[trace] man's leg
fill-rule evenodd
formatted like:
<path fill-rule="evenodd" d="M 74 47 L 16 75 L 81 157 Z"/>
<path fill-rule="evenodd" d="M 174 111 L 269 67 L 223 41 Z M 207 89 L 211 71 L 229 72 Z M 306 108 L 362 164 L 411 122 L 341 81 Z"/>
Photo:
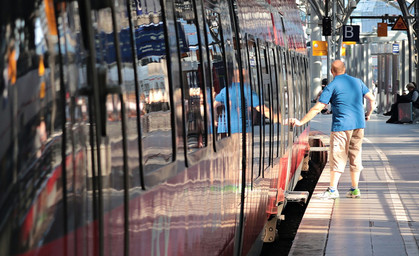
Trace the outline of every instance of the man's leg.
<path fill-rule="evenodd" d="M 358 185 L 360 174 L 363 168 L 362 163 L 362 143 L 364 135 L 364 129 L 357 129 L 355 130 L 354 130 L 351 138 L 350 141 L 348 153 L 350 165 L 351 178 L 353 187 L 357 189 Z"/>
<path fill-rule="evenodd" d="M 351 184 L 353 188 L 358 188 L 358 186 L 360 175 L 361 172 L 350 172 L 351 176 Z"/>
<path fill-rule="evenodd" d="M 350 190 L 347 194 L 347 197 L 358 198 L 362 195 L 358 187 L 359 184 L 360 174 L 363 168 L 362 163 L 362 143 L 364 135 L 364 129 L 355 129 L 350 141 L 348 153 L 350 165 L 351 181 L 352 186 Z"/>
<path fill-rule="evenodd" d="M 330 186 L 336 188 L 337 188 L 339 180 L 343 172 L 344 172 L 347 161 L 348 146 L 350 135 L 346 130 L 341 132 L 332 132 L 330 138 L 330 155 L 329 159 L 330 171 Z"/>
<path fill-rule="evenodd" d="M 343 131 L 344 132 L 332 132 L 330 138 L 330 150 L 329 154 L 330 176 L 330 185 L 325 192 L 317 195 L 318 198 L 327 199 L 334 199 L 339 197 L 339 193 L 337 189 L 340 177 L 344 170 L 346 165 L 347 159 L 347 146 L 349 141 L 348 138 L 347 133 Z"/>
<path fill-rule="evenodd" d="M 334 171 L 331 170 L 330 173 L 330 187 L 337 188 L 339 181 L 340 178 L 342 174 L 342 172 Z"/>

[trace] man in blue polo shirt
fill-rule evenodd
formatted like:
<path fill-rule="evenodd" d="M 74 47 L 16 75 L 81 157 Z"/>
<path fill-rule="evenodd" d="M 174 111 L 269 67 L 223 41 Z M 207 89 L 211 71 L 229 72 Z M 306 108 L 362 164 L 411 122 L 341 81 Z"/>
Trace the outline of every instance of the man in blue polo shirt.
<path fill-rule="evenodd" d="M 330 154 L 329 158 L 330 170 L 330 185 L 325 192 L 318 195 L 318 197 L 326 199 L 334 199 L 339 197 L 337 186 L 345 167 L 349 157 L 352 186 L 346 194 L 347 197 L 355 198 L 359 198 L 361 194 L 358 186 L 360 174 L 362 168 L 362 142 L 364 135 L 365 121 L 370 119 L 374 104 L 375 98 L 363 82 L 359 79 L 345 74 L 346 70 L 344 63 L 340 60 L 336 60 L 332 63 L 331 70 L 334 79 L 323 91 L 318 101 L 301 120 L 293 119 L 289 121 L 293 125 L 300 126 L 306 123 L 316 116 L 328 103 L 331 103 L 333 116 L 330 140 Z M 367 113 L 364 112 L 363 103 L 363 98 L 367 99 Z"/>

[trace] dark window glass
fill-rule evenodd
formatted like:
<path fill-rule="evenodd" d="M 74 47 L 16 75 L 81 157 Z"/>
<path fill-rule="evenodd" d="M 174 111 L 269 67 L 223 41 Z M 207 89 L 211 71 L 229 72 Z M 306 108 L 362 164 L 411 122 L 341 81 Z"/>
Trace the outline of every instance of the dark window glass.
<path fill-rule="evenodd" d="M 298 60 L 294 53 L 291 60 L 292 66 L 292 78 L 294 106 L 293 105 L 294 113 L 294 117 L 298 119 L 300 119 L 300 92 L 299 79 L 300 81 L 299 73 Z M 297 136 L 299 135 L 301 131 L 301 127 L 297 127 L 295 130 Z"/>
<path fill-rule="evenodd" d="M 196 19 L 194 2 L 177 0 L 175 2 L 175 10 L 176 20 L 178 27 L 177 32 L 180 51 L 183 92 L 184 108 L 186 120 L 186 124 L 187 148 L 188 152 L 193 152 L 200 148 L 206 146 L 206 134 L 204 98 L 204 86 L 202 76 L 202 68 L 200 52 L 200 44 L 198 32 L 198 24 Z"/>
<path fill-rule="evenodd" d="M 284 153 L 285 132 L 285 128 L 288 126 L 284 126 L 280 125 L 280 123 L 284 122 L 285 120 L 285 101 L 284 90 L 285 82 L 284 71 L 285 73 L 283 62 L 284 62 L 281 48 L 278 48 L 277 56 L 278 74 L 277 78 L 278 86 L 278 93 L 279 93 L 278 97 L 279 101 L 278 105 L 279 109 L 279 119 L 280 130 L 279 128 L 280 136 L 279 138 L 280 142 L 280 151 L 279 153 L 281 157 Z"/>
<path fill-rule="evenodd" d="M 289 71 L 289 61 L 287 52 L 283 51 L 282 52 L 282 76 L 283 82 L 282 86 L 283 94 L 283 102 L 282 106 L 283 112 L 282 120 L 287 120 L 290 118 L 289 93 L 289 82 L 288 80 L 290 76 Z M 282 134 L 284 134 L 284 151 L 288 146 L 289 141 L 288 136 L 288 130 L 285 126 L 281 126 L 284 128 Z"/>
<path fill-rule="evenodd" d="M 277 120 L 280 120 L 280 104 L 278 83 L 277 74 L 277 69 L 276 54 L 275 50 L 271 48 L 269 52 L 270 54 L 270 60 L 271 60 L 270 64 L 272 84 L 272 113 L 271 122 L 273 125 L 273 135 L 272 133 L 273 141 L 273 157 L 279 157 L 280 137 L 280 122 Z"/>
<path fill-rule="evenodd" d="M 260 46 L 260 63 L 262 82 L 261 92 L 263 105 L 261 106 L 262 118 L 261 127 L 262 125 L 263 147 L 263 165 L 265 170 L 270 164 L 270 150 L 271 150 L 270 146 L 271 124 L 270 120 L 271 112 L 271 98 L 272 94 L 271 87 L 271 81 L 267 64 L 268 59 L 266 47 Z"/>
<path fill-rule="evenodd" d="M 210 66 L 212 77 L 212 89 L 215 99 L 221 92 L 224 97 L 218 96 L 219 102 L 214 99 L 215 103 L 215 124 L 216 138 L 217 140 L 228 136 L 228 131 L 229 127 L 228 122 L 228 104 L 226 104 L 227 94 L 227 84 L 225 62 L 225 56 L 220 18 L 219 14 L 211 10 L 205 10 L 206 18 L 206 30 L 209 50 Z"/>
<path fill-rule="evenodd" d="M 253 107 L 252 110 L 252 162 L 253 162 L 252 166 L 253 180 L 260 176 L 261 171 L 260 167 L 261 153 L 262 155 L 261 146 L 261 113 L 257 109 Z M 252 91 L 252 93 L 256 94 L 259 101 L 259 103 L 261 99 L 260 94 L 260 90 L 258 76 L 257 62 L 256 49 L 256 43 L 252 40 L 248 41 L 249 74 Z"/>

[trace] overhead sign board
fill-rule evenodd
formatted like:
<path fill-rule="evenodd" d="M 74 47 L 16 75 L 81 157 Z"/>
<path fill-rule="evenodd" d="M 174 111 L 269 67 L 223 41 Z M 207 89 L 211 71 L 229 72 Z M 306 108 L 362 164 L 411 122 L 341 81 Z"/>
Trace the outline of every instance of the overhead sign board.
<path fill-rule="evenodd" d="M 326 41 L 314 41 L 313 39 L 312 43 L 313 47 L 312 46 L 313 56 L 327 56 L 328 52 L 328 48 L 327 43 Z"/>
<path fill-rule="evenodd" d="M 358 25 L 344 25 L 343 28 L 343 41 L 352 41 L 359 42 L 360 26 Z"/>
<path fill-rule="evenodd" d="M 406 30 L 404 31 L 408 30 L 408 27 L 406 22 L 401 15 L 399 15 L 395 23 L 392 27 L 392 30 Z"/>
<path fill-rule="evenodd" d="M 388 27 L 387 23 L 378 23 L 377 26 L 377 36 L 380 37 L 387 37 Z"/>

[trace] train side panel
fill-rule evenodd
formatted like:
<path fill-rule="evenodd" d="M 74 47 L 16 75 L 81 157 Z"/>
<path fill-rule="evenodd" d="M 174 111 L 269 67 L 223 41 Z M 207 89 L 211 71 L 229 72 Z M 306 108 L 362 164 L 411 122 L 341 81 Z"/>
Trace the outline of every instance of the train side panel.
<path fill-rule="evenodd" d="M 0 124 L 0 246 L 1 255 L 218 255 L 247 254 L 260 244 L 264 225 L 283 201 L 283 193 L 294 186 L 304 152 L 307 130 L 302 129 L 292 130 L 281 124 L 287 118 L 301 115 L 307 107 L 307 86 L 304 82 L 307 67 L 293 3 L 270 3 L 291 12 L 271 12 L 258 1 L 193 1 L 167 0 L 64 1 L 39 0 L 30 2 L 1 3 L 0 32 L 1 75 Z"/>

